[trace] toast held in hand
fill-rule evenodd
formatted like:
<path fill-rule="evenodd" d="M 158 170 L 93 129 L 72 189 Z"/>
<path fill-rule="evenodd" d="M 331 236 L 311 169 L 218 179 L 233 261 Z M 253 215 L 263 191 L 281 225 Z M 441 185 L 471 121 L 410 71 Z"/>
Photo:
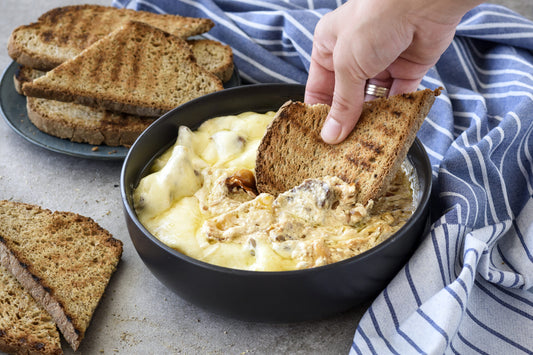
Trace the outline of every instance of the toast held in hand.
<path fill-rule="evenodd" d="M 327 176 L 337 176 L 346 182 L 355 184 L 358 190 L 357 202 L 364 204 L 382 194 L 404 160 L 417 132 L 428 113 L 440 89 L 434 91 L 427 89 L 421 91 L 365 102 L 361 116 L 353 131 L 344 141 L 336 145 L 327 144 L 320 138 L 320 130 L 331 107 L 323 104 L 308 105 L 301 102 L 287 102 L 278 111 L 262 140 L 258 149 L 256 164 L 256 179 L 259 192 L 267 192 L 276 195 L 295 187 L 308 178 L 317 178 Z"/>

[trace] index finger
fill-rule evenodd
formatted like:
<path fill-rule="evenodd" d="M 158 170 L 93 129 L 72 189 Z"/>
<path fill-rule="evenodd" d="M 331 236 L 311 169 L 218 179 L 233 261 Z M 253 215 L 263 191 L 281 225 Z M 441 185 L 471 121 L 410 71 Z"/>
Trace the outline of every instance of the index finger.
<path fill-rule="evenodd" d="M 330 111 L 322 128 L 321 137 L 326 143 L 335 144 L 342 142 L 354 128 L 362 111 L 362 107 L 364 99 L 364 92 L 366 80 L 357 75 L 354 75 L 349 62 L 349 58 L 345 57 L 336 59 L 335 68 L 336 66 L 335 77 L 334 92 Z"/>

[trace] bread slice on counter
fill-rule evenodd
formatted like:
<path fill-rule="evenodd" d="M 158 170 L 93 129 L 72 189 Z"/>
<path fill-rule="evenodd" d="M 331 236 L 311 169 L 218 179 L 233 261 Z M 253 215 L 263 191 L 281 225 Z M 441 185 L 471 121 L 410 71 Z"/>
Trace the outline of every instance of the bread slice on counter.
<path fill-rule="evenodd" d="M 227 82 L 232 76 L 234 70 L 233 53 L 231 47 L 214 40 L 204 39 L 187 40 L 191 48 L 194 56 L 197 62 L 197 64 L 216 75 L 222 82 Z"/>
<path fill-rule="evenodd" d="M 335 145 L 324 143 L 320 136 L 321 127 L 331 107 L 322 104 L 310 105 L 300 102 L 287 102 L 280 108 L 259 145 L 256 162 L 256 179 L 258 191 L 276 195 L 295 187 L 308 178 L 317 178 L 327 176 L 337 176 L 346 182 L 355 184 L 359 191 L 357 202 L 364 204 L 382 194 L 406 157 L 420 127 L 431 108 L 436 96 L 440 94 L 440 88 L 434 91 L 428 89 L 420 91 L 365 102 L 361 116 L 353 131 L 342 143 Z"/>
<path fill-rule="evenodd" d="M 7 269 L 0 265 L 0 352 L 5 352 L 11 354 L 38 354 L 49 355 L 62 354 L 60 339 L 60 335 L 54 322 L 48 313 L 32 297 L 20 284 L 12 274 Z"/>
<path fill-rule="evenodd" d="M 35 205 L 3 200 L 0 204 L 0 262 L 43 307 L 51 316 L 67 342 L 76 350 L 79 346 L 96 308 L 121 257 L 122 251 L 122 243 L 91 219 L 71 212 L 53 212 Z"/>
<path fill-rule="evenodd" d="M 141 116 L 157 117 L 180 105 L 197 97 L 223 89 L 220 79 L 197 64 L 187 42 L 154 27 L 140 22 L 129 22 L 114 32 L 87 48 L 83 52 L 50 71 L 44 76 L 23 85 L 23 93 L 27 96 L 31 96 L 86 105 L 117 112 L 121 112 Z"/>
<path fill-rule="evenodd" d="M 195 18 L 166 14 L 157 14 L 149 12 L 95 5 L 75 5 L 56 8 L 42 15 L 37 22 L 18 27 L 12 32 L 8 42 L 8 53 L 12 59 L 22 65 L 46 71 L 50 70 L 67 60 L 72 58 L 92 44 L 120 27 L 131 20 L 144 22 L 184 39 L 207 32 L 215 25 L 212 20 L 204 18 Z"/>

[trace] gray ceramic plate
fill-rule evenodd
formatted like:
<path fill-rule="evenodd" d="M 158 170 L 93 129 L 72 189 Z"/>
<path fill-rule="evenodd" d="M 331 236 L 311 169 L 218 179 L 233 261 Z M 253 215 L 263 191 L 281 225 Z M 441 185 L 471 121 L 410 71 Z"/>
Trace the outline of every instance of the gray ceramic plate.
<path fill-rule="evenodd" d="M 0 80 L 0 112 L 9 126 L 18 134 L 28 141 L 49 150 L 68 155 L 90 159 L 107 160 L 122 160 L 127 156 L 128 148 L 124 147 L 112 147 L 104 145 L 100 145 L 97 150 L 93 151 L 94 145 L 82 143 L 77 143 L 49 135 L 37 129 L 29 119 L 27 115 L 26 104 L 26 98 L 22 95 L 18 94 L 15 89 L 13 78 L 20 66 L 15 62 L 12 62 L 5 70 Z M 234 87 L 240 85 L 240 77 L 236 68 L 232 77 L 225 85 L 225 88 Z"/>

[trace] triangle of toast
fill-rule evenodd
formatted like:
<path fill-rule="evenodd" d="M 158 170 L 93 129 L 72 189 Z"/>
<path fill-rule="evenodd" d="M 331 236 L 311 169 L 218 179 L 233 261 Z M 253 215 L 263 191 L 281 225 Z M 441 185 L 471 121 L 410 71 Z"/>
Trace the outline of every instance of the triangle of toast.
<path fill-rule="evenodd" d="M 187 42 L 166 32 L 144 23 L 132 21 L 90 46 L 75 57 L 65 62 L 34 81 L 23 84 L 22 90 L 25 95 L 91 106 L 117 112 L 149 117 L 157 117 L 180 105 L 197 97 L 223 89 L 222 82 L 214 75 L 198 65 Z"/>

